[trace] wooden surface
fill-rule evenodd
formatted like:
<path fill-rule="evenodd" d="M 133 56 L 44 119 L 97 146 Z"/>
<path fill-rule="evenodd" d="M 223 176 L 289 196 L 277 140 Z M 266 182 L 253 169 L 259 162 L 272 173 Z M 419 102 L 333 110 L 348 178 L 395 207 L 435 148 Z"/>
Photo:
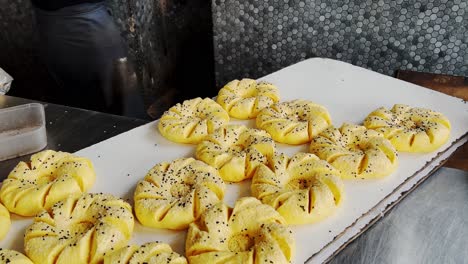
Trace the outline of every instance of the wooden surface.
<path fill-rule="evenodd" d="M 465 101 L 468 101 L 468 78 L 461 76 L 453 76 L 418 72 L 399 70 L 396 75 L 397 78 L 425 87 L 450 95 L 457 97 Z M 467 143 L 456 151 L 444 165 L 446 167 L 454 168 L 468 171 L 468 143 Z"/>
<path fill-rule="evenodd" d="M 401 70 L 397 72 L 397 78 L 425 87 L 447 94 L 460 98 L 466 101 L 468 100 L 468 78 L 461 76 L 454 76 L 438 74 L 426 73 L 410 71 Z"/>

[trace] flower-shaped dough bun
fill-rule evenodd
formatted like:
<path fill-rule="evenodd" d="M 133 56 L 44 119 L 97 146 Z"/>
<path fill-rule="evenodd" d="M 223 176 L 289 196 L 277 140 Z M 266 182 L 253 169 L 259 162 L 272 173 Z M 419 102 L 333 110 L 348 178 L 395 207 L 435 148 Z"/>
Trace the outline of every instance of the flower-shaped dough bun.
<path fill-rule="evenodd" d="M 331 119 L 327 109 L 320 105 L 304 100 L 294 100 L 287 102 L 279 103 L 275 104 L 268 108 L 263 109 L 258 115 L 256 119 L 256 123 L 257 127 L 266 130 L 272 137 L 277 142 L 295 145 L 310 142 L 310 140 L 321 132 L 331 124 Z"/>
<path fill-rule="evenodd" d="M 90 160 L 85 158 L 76 156 L 65 152 L 58 152 L 50 150 L 46 150 L 32 155 L 30 163 L 20 162 L 3 182 L 2 188 L 0 190 L 0 200 L 10 212 L 24 216 L 33 216 L 45 209 L 49 209 L 55 203 L 70 196 L 79 196 L 90 188 L 93 184 L 95 180 L 95 172 L 92 164 Z"/>
<path fill-rule="evenodd" d="M 275 144 L 270 135 L 265 131 L 257 129 L 251 129 L 241 125 L 231 125 L 219 129 L 209 136 L 197 146 L 196 153 L 197 158 L 218 169 L 222 178 L 227 181 L 234 182 L 238 182 L 251 177 L 258 166 L 266 162 L 268 158 L 274 154 L 275 150 Z"/>
<path fill-rule="evenodd" d="M 143 263 L 150 264 L 186 264 L 187 262 L 186 258 L 173 251 L 171 247 L 167 244 L 158 242 L 152 242 L 139 246 L 133 245 L 125 247 L 106 255 L 104 258 L 104 264 L 139 264 Z"/>
<path fill-rule="evenodd" d="M 6 235 L 11 225 L 10 214 L 8 210 L 0 203 L 0 240 L 2 240 Z"/>
<path fill-rule="evenodd" d="M 295 245 L 291 231 L 284 225 L 285 221 L 281 215 L 270 206 L 263 204 L 258 200 L 252 197 L 245 197 L 238 200 L 233 209 L 229 208 L 224 204 L 220 203 L 205 211 L 200 218 L 200 219 L 190 225 L 186 240 L 186 255 L 190 264 L 202 264 L 211 263 L 215 264 L 228 263 L 273 263 L 277 264 L 286 263 L 290 263 L 293 257 L 295 249 Z"/>
<path fill-rule="evenodd" d="M 338 129 L 333 127 L 329 127 L 318 136 L 313 139 L 310 146 L 310 151 L 322 159 L 327 161 L 333 166 L 341 171 L 342 178 L 378 178 L 386 176 L 392 173 L 398 167 L 398 161 L 397 152 L 390 142 L 379 133 L 373 130 L 365 129 L 367 127 L 350 124 L 344 124 Z"/>
<path fill-rule="evenodd" d="M 390 140 L 393 145 L 398 151 L 409 152 L 430 152 L 436 150 L 447 141 L 450 135 L 451 125 L 448 119 L 443 114 L 428 109 L 420 108 L 411 108 L 410 106 L 399 104 L 395 104 L 391 110 L 381 107 L 374 111 L 365 119 L 364 124 L 367 128 L 375 130 L 383 134 L 386 138 Z"/>
<path fill-rule="evenodd" d="M 182 104 L 178 103 L 163 114 L 163 115 L 159 121 L 158 127 L 161 134 L 166 138 L 174 142 L 183 143 L 197 144 L 216 129 L 225 126 L 229 121 L 229 115 L 221 106 L 211 99 L 207 98 L 203 99 L 199 98 L 194 98 L 196 99 L 186 100 Z"/>
<path fill-rule="evenodd" d="M 325 161 L 310 153 L 299 153 L 290 158 L 283 154 L 275 155 L 271 162 L 267 165 L 260 166 L 253 177 L 251 190 L 253 195 L 259 199 L 264 203 L 274 207 L 285 219 L 290 224 L 300 224 L 313 223 L 321 220 L 332 214 L 338 207 L 343 199 L 344 193 L 344 186 L 340 177 L 340 172 Z"/>
<path fill-rule="evenodd" d="M 134 194 L 135 208 L 135 213 L 139 221 L 144 225 L 149 227 L 175 229 L 176 230 L 187 228 L 189 224 L 199 217 L 200 214 L 206 209 L 222 200 L 224 196 L 225 185 L 217 170 L 203 162 L 192 158 L 184 158 L 175 160 L 170 163 L 165 162 L 158 164 L 152 168 L 142 181 L 138 183 Z"/>
<path fill-rule="evenodd" d="M 270 83 L 262 81 L 258 82 L 252 79 L 244 79 L 240 80 L 234 80 L 225 85 L 219 92 L 217 98 L 217 102 L 228 112 L 230 116 L 239 119 L 248 119 L 255 118 L 262 109 L 270 106 L 279 101 L 279 92 L 277 87 Z"/>
<path fill-rule="evenodd" d="M 0 264 L 8 264 L 6 263 L 15 264 L 33 264 L 33 262 L 28 258 L 24 255 L 18 252 L 13 250 L 5 249 L 0 248 Z"/>
<path fill-rule="evenodd" d="M 33 223 L 26 231 L 24 239 L 25 251 L 33 262 L 44 264 L 55 264 L 102 263 L 106 252 L 119 249 L 127 245 L 134 228 L 134 219 L 131 207 L 128 203 L 111 195 L 101 194 L 85 194 L 78 199 L 71 197 L 57 203 L 49 211 L 45 211 L 36 216 Z"/>

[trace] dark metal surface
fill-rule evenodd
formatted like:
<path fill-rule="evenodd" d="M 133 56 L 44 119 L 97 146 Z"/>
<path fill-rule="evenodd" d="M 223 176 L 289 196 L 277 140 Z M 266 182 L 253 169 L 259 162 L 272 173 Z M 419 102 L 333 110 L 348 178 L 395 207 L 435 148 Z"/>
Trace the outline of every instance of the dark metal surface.
<path fill-rule="evenodd" d="M 384 217 L 332 259 L 329 263 L 438 263 L 467 263 L 468 257 L 468 202 L 468 172 L 449 168 L 441 168 L 431 176 L 397 205 Z"/>
<path fill-rule="evenodd" d="M 61 151 L 74 152 L 119 134 L 146 123 L 147 121 L 138 119 L 134 119 L 91 111 L 54 104 L 44 103 L 47 126 L 46 125 L 48 143 L 47 148 Z M 25 156 L 1 162 L 0 163 L 0 181 L 7 177 L 9 171 L 21 160 L 27 160 L 30 156 Z M 14 97 L 0 95 L 0 108 L 4 108 L 34 102 L 30 100 Z"/>

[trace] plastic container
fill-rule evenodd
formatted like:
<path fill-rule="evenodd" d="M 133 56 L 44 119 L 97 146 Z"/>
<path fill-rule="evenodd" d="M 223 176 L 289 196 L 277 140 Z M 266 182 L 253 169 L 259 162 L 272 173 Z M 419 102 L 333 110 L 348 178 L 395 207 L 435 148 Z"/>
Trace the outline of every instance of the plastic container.
<path fill-rule="evenodd" d="M 44 108 L 42 104 L 36 103 L 27 104 L 3 109 L 0 109 L 0 161 L 36 152 L 44 149 L 47 145 L 46 126 Z"/>

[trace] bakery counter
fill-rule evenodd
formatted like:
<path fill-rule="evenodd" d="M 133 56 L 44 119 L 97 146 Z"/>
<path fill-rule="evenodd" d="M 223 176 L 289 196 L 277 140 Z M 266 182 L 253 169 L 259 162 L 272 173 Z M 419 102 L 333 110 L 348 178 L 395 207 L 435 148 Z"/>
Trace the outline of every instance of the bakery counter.
<path fill-rule="evenodd" d="M 466 246 L 468 231 L 466 220 L 468 216 L 468 206 L 466 202 L 468 198 L 468 172 L 442 167 L 431 176 L 390 211 L 355 240 L 347 245 L 343 250 L 330 259 L 330 263 L 463 263 L 468 257 Z M 74 152 L 146 123 L 146 121 L 112 115 L 53 104 L 43 103 L 45 107 L 48 144 L 46 148 L 70 152 Z M 30 157 L 24 156 L 19 158 L 0 162 L 0 180 L 3 180 L 19 160 L 25 160 Z M 35 102 L 30 100 L 7 96 L 0 96 L 0 108 Z"/>

